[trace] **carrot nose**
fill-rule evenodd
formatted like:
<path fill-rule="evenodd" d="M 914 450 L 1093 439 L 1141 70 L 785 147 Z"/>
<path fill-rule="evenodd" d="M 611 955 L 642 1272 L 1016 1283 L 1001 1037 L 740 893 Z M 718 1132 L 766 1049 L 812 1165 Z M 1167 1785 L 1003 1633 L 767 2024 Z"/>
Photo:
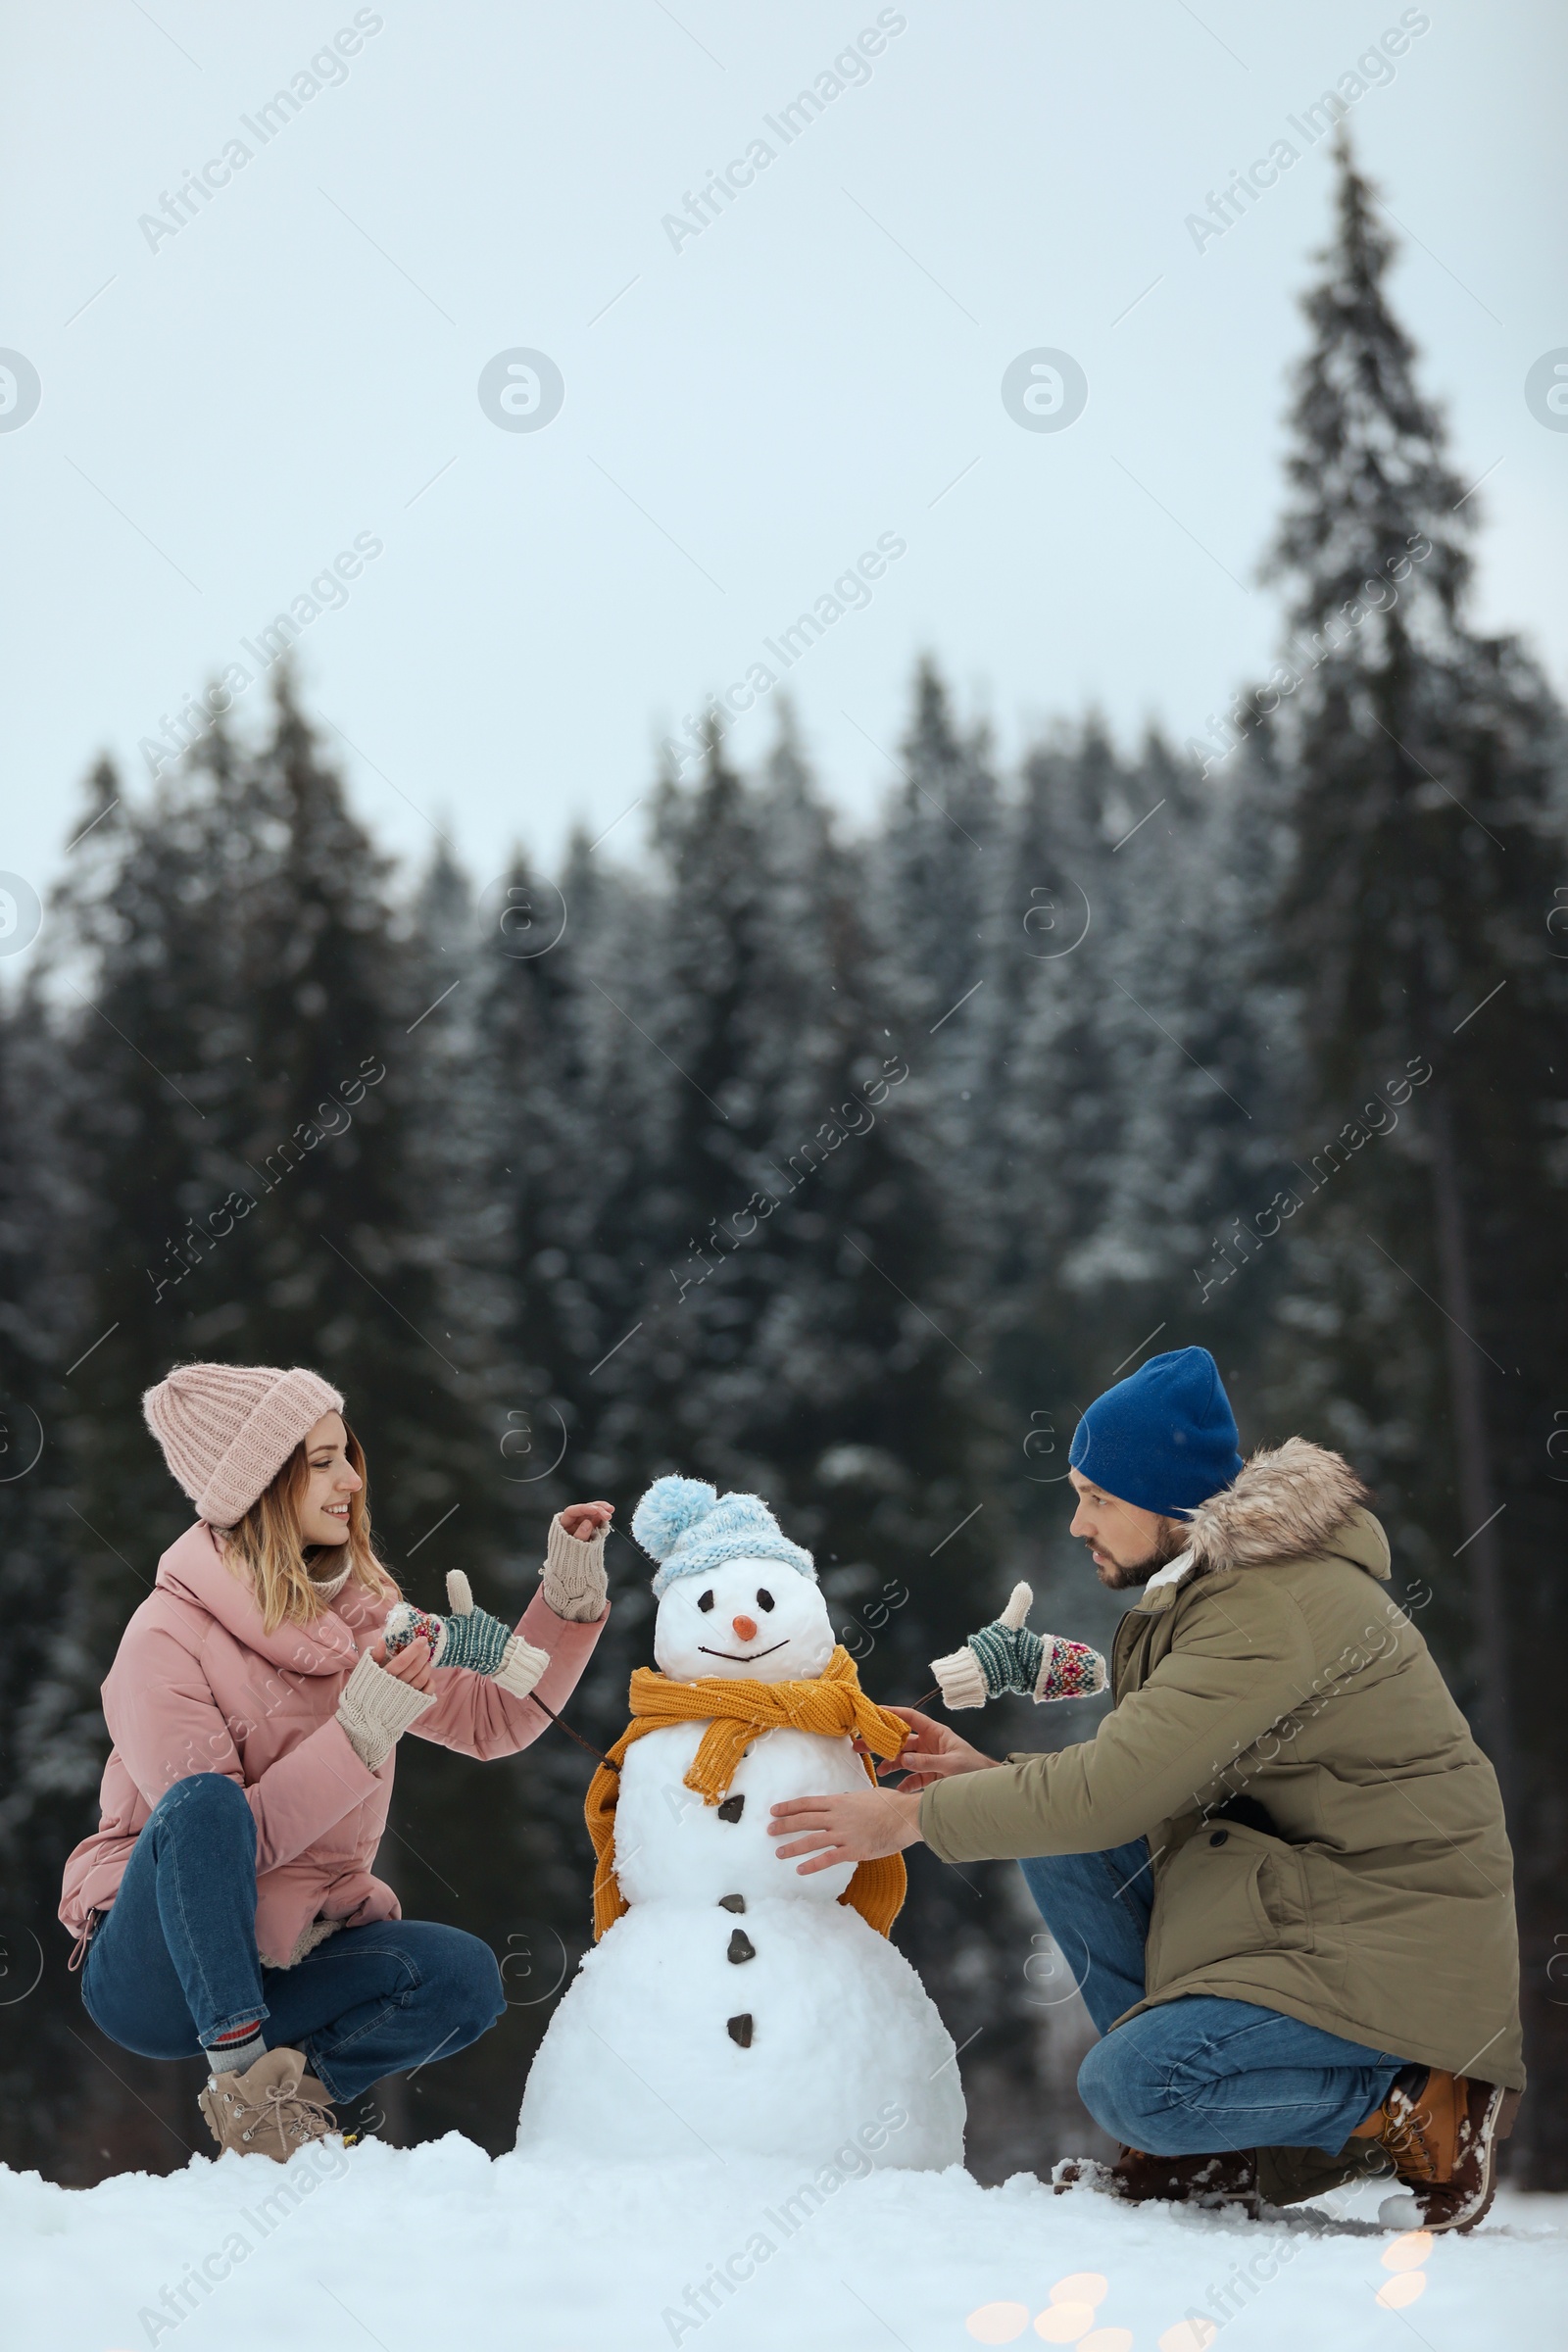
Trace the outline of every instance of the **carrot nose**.
<path fill-rule="evenodd" d="M 732 1619 L 733 1630 L 738 1638 L 744 1642 L 750 1642 L 756 1638 L 759 1630 L 755 1621 L 748 1616 L 738 1615 Z"/>

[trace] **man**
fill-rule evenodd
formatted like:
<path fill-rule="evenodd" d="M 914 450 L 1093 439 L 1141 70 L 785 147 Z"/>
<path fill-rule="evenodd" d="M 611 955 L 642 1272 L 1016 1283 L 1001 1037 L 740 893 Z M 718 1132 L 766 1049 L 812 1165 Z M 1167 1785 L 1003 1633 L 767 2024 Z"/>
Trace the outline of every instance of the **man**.
<path fill-rule="evenodd" d="M 1084 2104 L 1124 2148 L 1107 2185 L 1122 2196 L 1290 2201 L 1355 2178 L 1394 2172 L 1405 2190 L 1384 2217 L 1436 2229 L 1473 2229 L 1493 2199 L 1497 2139 L 1507 2134 L 1523 2084 L 1510 1857 L 1497 1784 L 1411 1621 L 1386 1593 L 1390 1547 L 1343 1458 L 1298 1439 L 1242 1462 L 1231 1406 L 1208 1351 L 1191 1347 L 1154 1358 L 1090 1405 L 1069 1451 L 1077 1535 L 1110 1589 L 1142 1591 L 1119 1627 L 1111 1654 L 1112 1706 L 1093 1740 L 1055 1753 L 992 1758 L 913 1710 L 899 1788 L 780 1804 L 770 1826 L 805 1872 L 894 1852 L 922 1839 L 946 1862 L 1016 1858 L 1102 2034 L 1078 2076 Z M 1092 2175 L 1082 2165 L 1058 2167 L 1057 2185 Z"/>

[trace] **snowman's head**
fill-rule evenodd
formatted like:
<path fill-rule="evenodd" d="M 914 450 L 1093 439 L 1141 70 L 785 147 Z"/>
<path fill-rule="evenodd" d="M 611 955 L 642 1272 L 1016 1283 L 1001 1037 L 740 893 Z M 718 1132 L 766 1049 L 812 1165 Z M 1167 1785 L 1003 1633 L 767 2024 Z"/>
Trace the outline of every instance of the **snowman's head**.
<path fill-rule="evenodd" d="M 720 1496 L 708 1483 L 670 1475 L 657 1480 L 641 1499 L 631 1520 L 634 1538 L 660 1564 L 652 1587 L 659 1605 L 655 1639 L 655 1659 L 663 1672 L 681 1681 L 712 1676 L 772 1682 L 820 1676 L 833 1653 L 834 1640 L 810 1553 L 787 1538 L 761 1498 L 739 1492 Z"/>
<path fill-rule="evenodd" d="M 752 1678 L 770 1683 L 820 1676 L 836 1645 L 824 1599 L 817 1585 L 781 1560 L 742 1555 L 705 1573 L 683 1575 L 667 1587 L 660 1601 L 655 1630 L 655 1658 L 661 1670 L 676 1680 Z"/>

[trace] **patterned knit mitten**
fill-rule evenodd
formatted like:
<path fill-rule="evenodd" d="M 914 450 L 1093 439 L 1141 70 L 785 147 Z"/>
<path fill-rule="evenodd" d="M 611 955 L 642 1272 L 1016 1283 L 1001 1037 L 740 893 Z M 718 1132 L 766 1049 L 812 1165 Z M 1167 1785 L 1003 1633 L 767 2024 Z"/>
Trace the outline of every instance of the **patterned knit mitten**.
<path fill-rule="evenodd" d="M 456 1569 L 448 1574 L 447 1591 L 452 1613 L 444 1618 L 402 1601 L 395 1605 L 382 1626 L 388 1654 L 394 1654 L 421 1636 L 429 1642 L 432 1666 L 463 1667 L 490 1678 L 515 1698 L 527 1697 L 550 1663 L 549 1653 L 526 1642 L 521 1636 L 473 1603 L 469 1582 L 465 1573 Z"/>
<path fill-rule="evenodd" d="M 975 1707 L 1004 1692 L 1030 1696 L 1038 1702 L 1099 1692 L 1107 1686 L 1106 1664 L 1102 1654 L 1086 1644 L 1059 1637 L 1036 1635 L 1024 1622 L 1034 1597 L 1028 1584 L 1017 1583 L 1001 1617 L 969 1637 L 958 1651 L 931 1663 L 949 1710 Z"/>

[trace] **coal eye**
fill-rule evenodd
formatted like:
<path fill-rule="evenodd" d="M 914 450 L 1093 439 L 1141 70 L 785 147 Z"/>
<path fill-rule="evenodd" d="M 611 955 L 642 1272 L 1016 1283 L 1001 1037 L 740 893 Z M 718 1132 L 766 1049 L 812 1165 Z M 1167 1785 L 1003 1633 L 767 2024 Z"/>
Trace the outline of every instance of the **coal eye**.
<path fill-rule="evenodd" d="M 714 1595 L 711 1590 L 707 1590 L 700 1595 L 698 1603 L 700 1610 L 707 1612 L 711 1611 L 714 1605 Z"/>
<path fill-rule="evenodd" d="M 756 1594 L 758 1605 L 764 1611 L 772 1611 L 775 1606 L 774 1597 L 764 1589 L 760 1589 Z"/>

